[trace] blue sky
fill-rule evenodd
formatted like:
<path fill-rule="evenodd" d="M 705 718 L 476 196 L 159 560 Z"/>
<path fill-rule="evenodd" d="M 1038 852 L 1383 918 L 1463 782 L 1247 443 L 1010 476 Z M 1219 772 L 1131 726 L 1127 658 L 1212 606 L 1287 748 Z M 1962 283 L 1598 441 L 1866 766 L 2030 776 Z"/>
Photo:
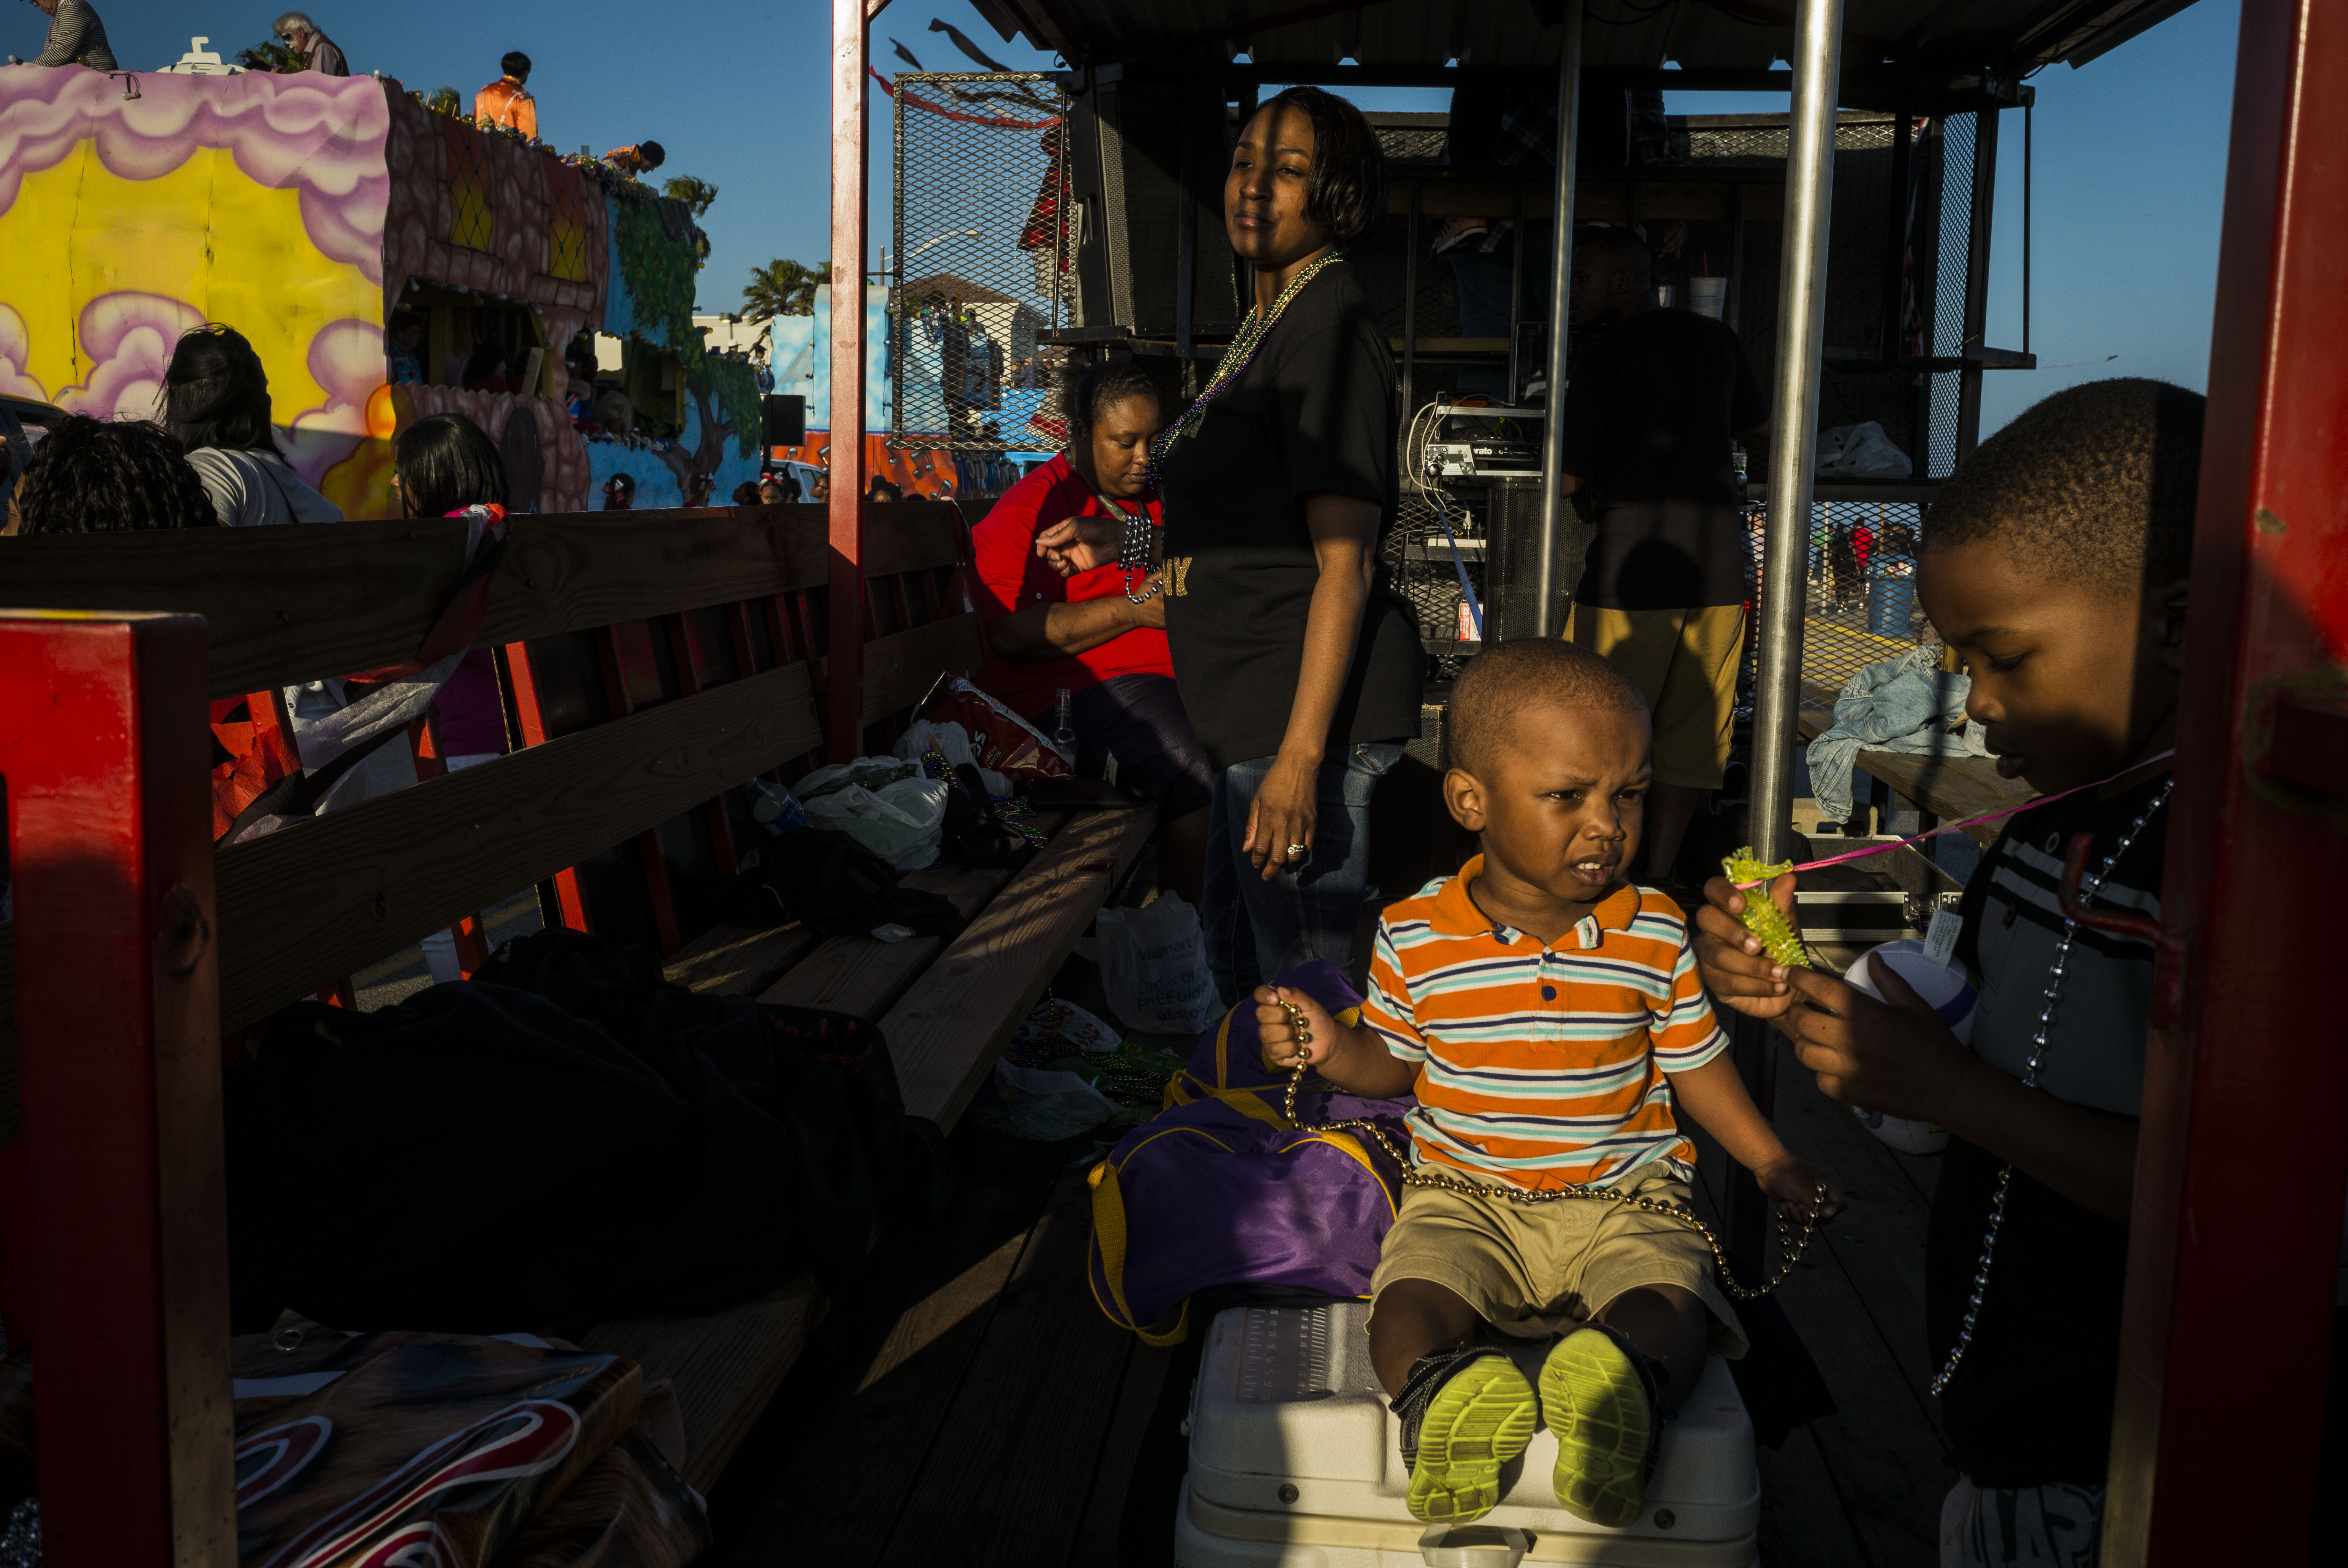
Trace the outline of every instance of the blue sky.
<path fill-rule="evenodd" d="M 602 149 L 652 137 L 669 149 L 667 173 L 695 173 L 722 192 L 705 221 L 714 248 L 700 290 L 704 310 L 734 309 L 751 267 L 780 255 L 818 262 L 828 254 L 827 5 L 823 0 L 707 0 L 664 10 L 606 0 L 507 0 L 493 6 L 447 0 L 407 0 L 396 6 L 345 6 L 324 0 L 308 8 L 359 71 L 379 70 L 425 90 L 447 82 L 467 95 L 494 77 L 506 49 L 531 54 L 543 136 L 561 148 Z M 2239 0 L 2202 1 L 2080 71 L 2055 66 L 2036 77 L 2033 346 L 2045 370 L 1989 375 L 1985 430 L 2061 386 L 2110 374 L 2159 375 L 2200 389 L 2206 377 Z M 182 0 L 95 0 L 123 63 L 148 69 L 174 61 L 199 31 L 223 55 L 263 38 L 277 10 Z M 1052 58 L 997 37 L 963 0 L 897 0 L 874 24 L 874 63 L 886 74 L 901 67 L 890 45 L 901 40 L 932 71 L 969 67 L 932 18 L 943 18 L 1014 68 L 1049 68 Z M 2003 134 L 1989 341 L 2020 347 L 2021 126 L 2010 113 Z M 890 209 L 887 101 L 876 89 L 870 174 L 875 251 Z M 36 54 L 46 20 L 28 5 L 0 9 L 0 50 Z M 1681 113 L 1783 106 L 1750 95 L 1671 95 Z M 1442 108 L 1444 94 L 1384 91 L 1363 96 L 1365 108 Z"/>

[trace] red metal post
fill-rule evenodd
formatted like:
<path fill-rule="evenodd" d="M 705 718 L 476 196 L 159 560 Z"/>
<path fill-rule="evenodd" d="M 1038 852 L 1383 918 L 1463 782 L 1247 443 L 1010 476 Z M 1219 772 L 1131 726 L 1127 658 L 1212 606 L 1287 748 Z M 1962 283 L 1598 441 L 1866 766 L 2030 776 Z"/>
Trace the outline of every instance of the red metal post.
<path fill-rule="evenodd" d="M 2348 687 L 2348 447 L 2341 430 L 2348 401 L 2348 10 L 2326 0 L 2246 0 L 2242 12 L 2172 814 L 2163 900 L 2164 953 L 2148 1049 L 2104 1553 L 2105 1565 L 2307 1562 L 2348 1156 L 2339 1110 L 2348 1099 L 2348 1057 L 2319 997 L 2338 960 L 2323 915 L 2348 875 L 2348 768 L 2306 766 L 2307 708 L 2338 710 Z M 2254 1474 L 2254 1495 L 2212 1477 Z"/>
<path fill-rule="evenodd" d="M 627 717 L 637 712 L 632 673 L 641 669 L 650 688 L 657 692 L 658 681 L 646 622 L 637 621 L 600 628 L 593 633 L 606 691 L 606 703 L 613 720 Z M 665 857 L 655 828 L 638 834 L 636 842 L 658 948 L 664 958 L 684 945 Z"/>
<path fill-rule="evenodd" d="M 832 0 L 829 463 L 829 534 L 830 545 L 827 733 L 831 761 L 847 761 L 861 751 L 863 616 L 862 521 L 864 487 L 865 314 L 864 279 L 867 212 L 867 0 Z"/>
<path fill-rule="evenodd" d="M 6 777 L 23 1126 L 17 1186 L 0 1207 L 13 1298 L 26 1303 L 37 1359 L 36 1403 L 45 1561 L 54 1568 L 150 1567 L 235 1562 L 227 1265 L 204 621 L 193 616 L 0 614 L 0 776 Z"/>
<path fill-rule="evenodd" d="M 515 715 L 520 728 L 519 744 L 524 747 L 544 743 L 550 739 L 526 642 L 517 641 L 501 646 L 499 670 L 504 685 L 512 694 Z M 549 880 L 561 924 L 568 929 L 593 932 L 576 868 L 567 867 L 556 871 Z"/>

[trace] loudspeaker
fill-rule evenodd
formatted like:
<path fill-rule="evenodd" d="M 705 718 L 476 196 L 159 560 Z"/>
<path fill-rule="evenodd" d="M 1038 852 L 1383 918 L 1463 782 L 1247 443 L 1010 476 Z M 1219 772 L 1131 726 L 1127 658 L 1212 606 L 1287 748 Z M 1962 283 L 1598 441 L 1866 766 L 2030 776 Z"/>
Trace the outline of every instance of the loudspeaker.
<path fill-rule="evenodd" d="M 800 446 L 806 440 L 806 397 L 798 395 L 766 395 L 762 400 L 762 446 L 767 454 L 778 446 Z"/>
<path fill-rule="evenodd" d="M 1235 260 L 1222 220 L 1221 192 L 1230 158 L 1231 115 L 1219 82 L 1120 80 L 1099 82 L 1075 102 L 1070 116 L 1070 181 L 1078 221 L 1075 324 L 1087 328 L 1120 327 L 1137 337 L 1171 340 L 1178 333 L 1179 281 L 1186 249 L 1191 257 L 1190 329 L 1194 334 L 1229 335 L 1240 320 Z"/>

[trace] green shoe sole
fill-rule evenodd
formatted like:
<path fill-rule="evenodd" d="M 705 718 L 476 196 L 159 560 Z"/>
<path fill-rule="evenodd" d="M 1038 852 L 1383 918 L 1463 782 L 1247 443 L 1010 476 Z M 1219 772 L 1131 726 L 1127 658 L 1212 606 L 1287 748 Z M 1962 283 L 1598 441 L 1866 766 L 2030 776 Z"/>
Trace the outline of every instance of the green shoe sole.
<path fill-rule="evenodd" d="M 1437 1392 L 1421 1422 L 1418 1446 L 1411 1474 L 1407 1505 L 1413 1517 L 1428 1523 L 1465 1523 L 1487 1514 L 1498 1501 L 1500 1471 L 1528 1448 L 1538 1421 L 1539 1404 L 1534 1390 L 1516 1366 L 1503 1356 L 1479 1358 L 1453 1377 Z"/>
<path fill-rule="evenodd" d="M 1639 1371 L 1609 1334 L 1585 1327 L 1563 1337 L 1550 1351 L 1540 1373 L 1540 1392 L 1547 1419 L 1560 1444 L 1553 1484 L 1558 1501 L 1570 1514 L 1593 1523 L 1616 1529 L 1632 1523 L 1643 1513 L 1647 1460 L 1654 1417 Z"/>

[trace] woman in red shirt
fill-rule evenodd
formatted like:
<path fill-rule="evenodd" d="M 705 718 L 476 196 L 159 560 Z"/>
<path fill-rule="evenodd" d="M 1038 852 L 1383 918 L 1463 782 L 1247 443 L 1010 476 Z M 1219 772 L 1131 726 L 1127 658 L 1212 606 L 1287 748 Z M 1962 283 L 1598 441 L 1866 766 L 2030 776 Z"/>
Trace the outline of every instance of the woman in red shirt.
<path fill-rule="evenodd" d="M 1037 534 L 1073 517 L 1102 517 L 1146 524 L 1151 532 L 1147 559 L 1157 561 L 1158 500 L 1148 488 L 1148 446 L 1163 420 L 1156 384 L 1129 361 L 1097 363 L 1078 378 L 1068 395 L 1068 447 L 1003 496 L 973 531 L 976 594 L 991 651 L 976 683 L 1049 733 L 1057 690 L 1069 690 L 1079 774 L 1097 776 L 1113 756 L 1118 783 L 1157 802 L 1161 818 L 1158 842 L 1160 883 L 1195 906 L 1199 903 L 1213 771 L 1176 692 L 1159 576 L 1114 562 L 1063 579 L 1035 549 Z"/>

